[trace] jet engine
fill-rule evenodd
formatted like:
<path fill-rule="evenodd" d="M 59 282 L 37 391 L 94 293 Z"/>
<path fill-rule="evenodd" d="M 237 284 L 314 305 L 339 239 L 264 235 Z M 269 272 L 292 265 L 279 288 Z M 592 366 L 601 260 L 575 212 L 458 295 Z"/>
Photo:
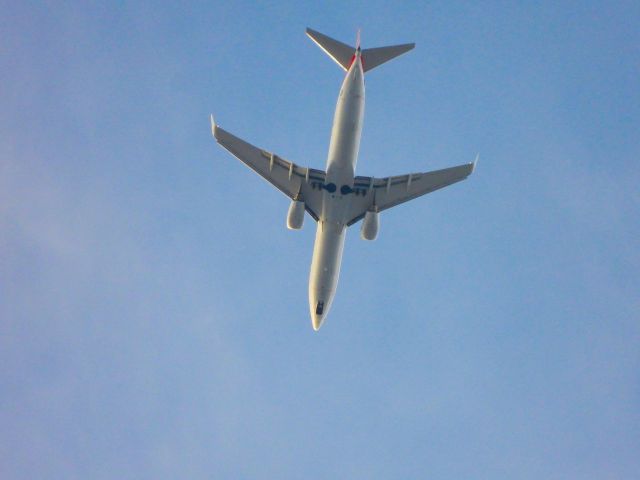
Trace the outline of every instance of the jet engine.
<path fill-rule="evenodd" d="M 365 240 L 375 240 L 377 236 L 379 227 L 379 213 L 374 211 L 367 211 L 362 222 L 361 231 L 361 238 Z"/>
<path fill-rule="evenodd" d="M 289 208 L 287 218 L 287 225 L 288 229 L 297 230 L 301 229 L 303 225 L 305 210 L 305 205 L 303 201 L 293 200 Z"/>

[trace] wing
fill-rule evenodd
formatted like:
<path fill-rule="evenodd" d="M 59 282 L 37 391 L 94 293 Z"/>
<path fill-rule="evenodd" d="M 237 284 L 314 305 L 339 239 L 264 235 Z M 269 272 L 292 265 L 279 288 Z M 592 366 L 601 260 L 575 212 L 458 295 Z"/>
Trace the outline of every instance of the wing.
<path fill-rule="evenodd" d="M 353 196 L 349 211 L 347 224 L 351 225 L 362 219 L 368 210 L 382 211 L 465 179 L 473 172 L 476 162 L 424 173 L 415 173 L 378 179 L 371 177 L 356 177 L 354 181 Z"/>
<path fill-rule="evenodd" d="M 319 217 L 322 201 L 322 188 L 324 184 L 326 175 L 324 171 L 299 166 L 280 157 L 273 153 L 258 148 L 233 135 L 215 124 L 212 117 L 211 122 L 213 135 L 217 142 L 245 164 L 277 188 L 287 196 L 292 199 L 304 201 L 307 212 L 317 221 Z"/>

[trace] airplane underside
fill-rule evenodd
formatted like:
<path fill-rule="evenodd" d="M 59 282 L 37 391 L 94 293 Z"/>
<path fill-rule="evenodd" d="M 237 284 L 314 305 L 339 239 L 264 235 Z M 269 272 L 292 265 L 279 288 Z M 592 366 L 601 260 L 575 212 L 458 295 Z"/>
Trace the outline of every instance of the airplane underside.
<path fill-rule="evenodd" d="M 287 217 L 287 226 L 291 229 L 302 228 L 305 211 L 317 222 L 317 228 L 309 280 L 309 309 L 314 330 L 318 330 L 329 312 L 337 287 L 347 227 L 362 220 L 361 237 L 366 240 L 374 240 L 379 232 L 379 212 L 465 179 L 474 171 L 475 162 L 440 170 L 381 178 L 355 176 L 355 172 L 363 122 L 365 93 L 364 73 L 414 48 L 414 43 L 361 50 L 358 40 L 355 48 L 307 28 L 306 34 L 346 72 L 336 106 L 326 167 L 324 171 L 299 166 L 272 153 L 254 146 L 222 129 L 211 119 L 213 136 L 219 144 L 285 194 L 292 200 Z"/>

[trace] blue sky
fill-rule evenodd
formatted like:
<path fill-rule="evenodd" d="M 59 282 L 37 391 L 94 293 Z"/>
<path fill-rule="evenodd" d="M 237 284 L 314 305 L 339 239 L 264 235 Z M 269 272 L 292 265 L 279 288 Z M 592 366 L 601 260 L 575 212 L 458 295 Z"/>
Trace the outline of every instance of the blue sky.
<path fill-rule="evenodd" d="M 640 474 L 640 225 L 640 88 L 640 9 L 637 2 L 548 2 L 530 6 L 507 3 L 367 2 L 280 2 L 258 6 L 250 2 L 120 3 L 4 2 L 0 23 L 0 478 L 52 478 L 518 478 L 637 478 Z M 417 49 L 367 75 L 367 103 L 358 174 L 380 176 L 440 168 L 482 158 L 469 180 L 382 214 L 379 240 L 368 244 L 349 231 L 337 299 L 320 333 L 313 332 L 308 314 L 307 283 L 315 227 L 309 217 L 301 233 L 285 230 L 287 199 L 217 146 L 210 136 L 208 116 L 211 111 L 223 127 L 298 164 L 324 167 L 333 112 L 343 73 L 303 34 L 307 25 L 349 43 L 361 27 L 364 47 L 416 41 Z"/>

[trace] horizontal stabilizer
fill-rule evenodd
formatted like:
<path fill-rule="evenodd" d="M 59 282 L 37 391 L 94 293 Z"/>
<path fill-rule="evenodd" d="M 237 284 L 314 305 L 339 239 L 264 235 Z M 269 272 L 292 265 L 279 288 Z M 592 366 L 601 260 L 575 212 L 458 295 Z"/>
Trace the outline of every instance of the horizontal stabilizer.
<path fill-rule="evenodd" d="M 400 55 L 409 51 L 415 47 L 415 43 L 367 49 L 362 50 L 363 66 L 364 73 Z"/>
<path fill-rule="evenodd" d="M 341 42 L 340 42 L 314 30 L 307 28 L 306 33 L 315 43 L 337 63 L 342 67 L 346 72 L 349 68 L 356 48 Z"/>
<path fill-rule="evenodd" d="M 312 29 L 307 28 L 306 33 L 318 46 L 346 71 L 351 66 L 356 52 L 356 48 L 336 40 Z M 407 52 L 415 47 L 415 43 L 397 45 L 365 49 L 362 50 L 362 61 L 364 73 L 394 58 Z M 359 31 L 358 33 L 358 43 L 359 41 Z"/>

